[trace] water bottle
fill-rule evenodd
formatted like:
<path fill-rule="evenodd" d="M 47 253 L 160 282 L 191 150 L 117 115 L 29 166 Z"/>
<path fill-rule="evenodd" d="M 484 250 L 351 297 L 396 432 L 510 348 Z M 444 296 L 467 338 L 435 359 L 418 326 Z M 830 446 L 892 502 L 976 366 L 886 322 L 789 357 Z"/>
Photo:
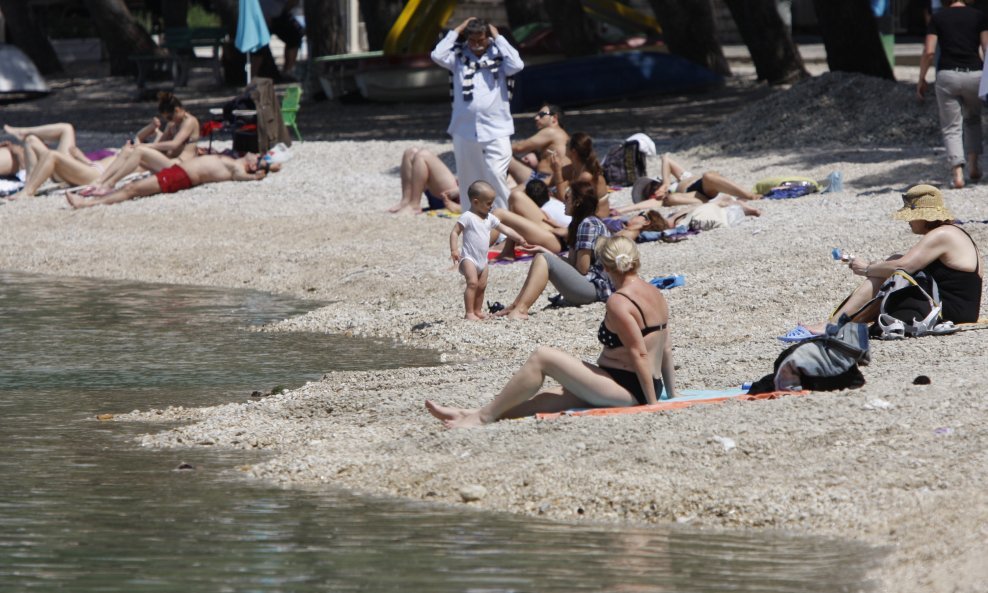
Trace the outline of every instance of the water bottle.
<path fill-rule="evenodd" d="M 837 248 L 833 248 L 831 253 L 832 257 L 835 261 L 839 261 L 843 263 L 849 262 L 854 256 L 847 252 L 841 249 Z"/>

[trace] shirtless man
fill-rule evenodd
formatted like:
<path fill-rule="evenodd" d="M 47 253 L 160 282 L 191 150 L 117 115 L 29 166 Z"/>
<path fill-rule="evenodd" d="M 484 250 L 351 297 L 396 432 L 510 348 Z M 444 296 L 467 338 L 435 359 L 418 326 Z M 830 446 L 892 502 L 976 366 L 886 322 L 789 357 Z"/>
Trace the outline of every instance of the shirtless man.
<path fill-rule="evenodd" d="M 269 165 L 264 161 L 260 161 L 257 154 L 248 153 L 244 158 L 236 159 L 221 155 L 205 155 L 162 170 L 152 176 L 126 185 L 108 195 L 88 200 L 72 192 L 66 192 L 68 203 L 75 208 L 114 204 L 135 198 L 156 195 L 162 193 L 172 193 L 204 184 L 228 181 L 251 181 L 264 179 L 268 171 L 276 172 L 281 169 L 279 164 Z"/>
<path fill-rule="evenodd" d="M 531 179 L 537 178 L 551 185 L 552 169 L 549 162 L 550 154 L 555 153 L 565 160 L 567 145 L 570 137 L 561 126 L 562 110 L 555 105 L 544 104 L 534 116 L 537 132 L 527 139 L 512 143 L 512 152 L 516 155 L 522 155 L 521 159 L 513 159 L 509 165 L 508 173 L 521 189 Z"/>

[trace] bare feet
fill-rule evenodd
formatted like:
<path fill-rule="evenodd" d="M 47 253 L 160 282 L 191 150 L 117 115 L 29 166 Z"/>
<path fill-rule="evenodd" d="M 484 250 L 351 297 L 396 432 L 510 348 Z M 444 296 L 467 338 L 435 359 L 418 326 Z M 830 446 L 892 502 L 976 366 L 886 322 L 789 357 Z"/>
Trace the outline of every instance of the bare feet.
<path fill-rule="evenodd" d="M 449 429 L 478 427 L 485 424 L 480 417 L 479 411 L 472 410 L 470 411 L 465 411 L 461 417 L 454 419 L 444 420 L 443 423 L 445 427 Z"/>
<path fill-rule="evenodd" d="M 412 215 L 421 214 L 421 208 L 417 208 L 407 205 L 402 207 L 393 213 L 400 215 Z"/>
<path fill-rule="evenodd" d="M 963 166 L 955 166 L 952 170 L 952 176 L 951 187 L 955 189 L 961 189 L 965 187 L 965 184 L 963 174 Z"/>
<path fill-rule="evenodd" d="M 404 203 L 405 202 L 401 201 L 400 202 L 386 210 L 390 213 L 395 213 L 402 209 L 404 207 Z"/>
<path fill-rule="evenodd" d="M 18 140 L 23 141 L 26 135 L 21 128 L 18 128 L 5 124 L 3 128 L 6 133 L 11 135 L 17 138 Z"/>
<path fill-rule="evenodd" d="M 425 406 L 432 416 L 443 421 L 455 420 L 461 418 L 470 411 L 465 409 L 441 406 L 429 400 L 425 400 Z"/>
<path fill-rule="evenodd" d="M 523 311 L 515 309 L 511 309 L 513 310 L 507 311 L 506 318 L 512 320 L 525 320 L 529 319 L 529 315 L 527 311 Z"/>
<path fill-rule="evenodd" d="M 69 204 L 75 209 L 81 208 L 85 207 L 90 206 L 85 199 L 78 195 L 72 192 L 66 192 L 66 198 Z"/>
<path fill-rule="evenodd" d="M 762 198 L 762 194 L 753 193 L 749 193 L 745 195 L 740 197 L 740 199 L 750 201 L 758 200 Z"/>
<path fill-rule="evenodd" d="M 466 313 L 464 317 L 465 320 L 470 320 L 479 321 L 485 319 L 485 317 L 477 314 L 475 313 Z"/>

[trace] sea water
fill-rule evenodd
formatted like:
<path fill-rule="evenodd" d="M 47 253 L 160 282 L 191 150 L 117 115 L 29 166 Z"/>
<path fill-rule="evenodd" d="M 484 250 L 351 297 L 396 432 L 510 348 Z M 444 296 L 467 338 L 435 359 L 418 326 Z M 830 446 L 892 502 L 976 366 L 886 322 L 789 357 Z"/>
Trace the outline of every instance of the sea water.
<path fill-rule="evenodd" d="M 295 387 L 335 369 L 378 369 L 439 364 L 437 353 L 341 336 L 248 331 L 250 327 L 304 312 L 314 304 L 258 292 L 33 276 L 0 272 L 0 591 L 142 592 L 149 591 L 351 591 L 494 592 L 539 591 L 825 592 L 869 590 L 866 574 L 880 553 L 858 543 L 779 534 L 711 533 L 687 529 L 567 524 L 397 500 L 360 498 L 339 490 L 299 491 L 283 490 L 241 478 L 235 467 L 261 460 L 261 454 L 204 450 L 145 450 L 135 445 L 135 436 L 160 427 L 94 420 L 98 414 L 173 405 L 198 406 L 245 400 L 276 385 Z"/>

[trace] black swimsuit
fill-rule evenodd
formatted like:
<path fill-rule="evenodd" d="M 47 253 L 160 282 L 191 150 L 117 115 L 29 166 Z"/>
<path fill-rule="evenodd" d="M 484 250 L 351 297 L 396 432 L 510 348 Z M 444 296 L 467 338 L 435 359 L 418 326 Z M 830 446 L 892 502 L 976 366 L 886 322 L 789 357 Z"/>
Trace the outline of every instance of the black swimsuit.
<path fill-rule="evenodd" d="M 607 372 L 616 383 L 631 393 L 639 405 L 647 405 L 647 399 L 642 388 L 636 372 L 629 371 L 622 369 L 600 366 L 601 370 Z M 607 328 L 602 320 L 598 330 L 598 339 L 603 346 L 609 349 L 623 346 L 619 336 Z M 656 331 L 661 331 L 667 327 L 666 323 L 643 327 L 641 331 L 643 337 Z M 653 377 L 653 387 L 657 398 L 661 398 L 663 391 L 662 379 Z M 641 308 L 634 300 L 620 292 L 614 292 L 628 299 L 639 310 L 644 324 L 645 317 Z"/>
<path fill-rule="evenodd" d="M 598 329 L 598 340 L 604 347 L 609 349 L 616 348 L 623 346 L 619 336 L 607 328 L 604 321 L 602 320 Z M 643 337 L 651 333 L 665 329 L 667 324 L 663 323 L 652 326 L 647 326 L 641 329 Z M 617 292 L 613 294 L 622 296 L 627 299 L 638 309 L 644 323 L 645 317 L 643 312 L 639 305 L 632 299 L 623 293 Z"/>

